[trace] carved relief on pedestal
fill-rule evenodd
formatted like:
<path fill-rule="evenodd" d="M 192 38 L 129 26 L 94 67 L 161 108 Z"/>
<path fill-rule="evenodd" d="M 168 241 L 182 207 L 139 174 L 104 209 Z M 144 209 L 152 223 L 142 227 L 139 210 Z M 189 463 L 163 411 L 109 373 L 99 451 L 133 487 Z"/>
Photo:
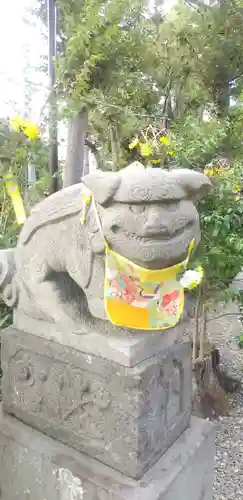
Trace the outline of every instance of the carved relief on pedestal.
<path fill-rule="evenodd" d="M 182 365 L 178 360 L 174 359 L 172 364 L 170 367 L 170 373 L 168 379 L 168 384 L 167 395 L 168 393 L 167 401 L 165 417 L 165 426 L 168 427 L 169 423 L 173 422 L 183 411 L 183 401 L 182 399 L 184 382 L 183 375 L 183 369 Z"/>
<path fill-rule="evenodd" d="M 4 337 L 3 350 L 4 377 L 3 390 L 3 401 L 4 411 L 14 415 L 35 428 L 71 446 L 116 468 L 122 472 L 137 478 L 154 462 L 154 457 L 165 451 L 168 447 L 189 425 L 190 417 L 190 394 L 186 390 L 191 372 L 191 367 L 188 358 L 190 344 L 178 344 L 162 357 L 156 356 L 142 362 L 131 368 L 126 368 L 111 362 L 93 357 L 92 364 L 87 364 L 88 357 L 69 348 L 61 347 L 53 358 L 52 343 L 40 339 L 36 342 L 28 335 L 15 330 Z"/>
<path fill-rule="evenodd" d="M 107 387 L 105 380 L 97 380 L 90 373 L 76 367 L 21 348 L 8 360 L 9 397 L 12 405 L 17 407 L 26 412 L 39 413 L 51 423 L 70 427 L 76 432 L 86 434 L 101 439 L 103 438 L 104 416 L 111 403 L 112 397 Z M 182 397 L 184 384 L 184 372 L 182 364 L 178 359 L 173 359 L 162 366 L 158 365 L 158 368 L 149 386 L 149 391 L 141 392 L 140 386 L 129 392 L 129 396 L 137 400 L 140 396 L 141 402 L 141 410 L 137 410 L 142 416 L 153 413 L 160 428 L 169 428 L 176 420 L 184 410 Z M 118 400 L 123 395 L 117 394 Z M 144 407 L 144 400 L 148 400 Z"/>
<path fill-rule="evenodd" d="M 26 412 L 36 413 L 40 414 L 54 425 L 65 425 L 72 428 L 74 432 L 80 433 L 98 439 L 103 439 L 104 429 L 104 412 L 109 407 L 111 400 L 111 396 L 102 383 L 96 380 L 93 381 L 87 378 L 86 372 L 82 370 L 31 352 L 20 349 L 12 357 L 9 361 L 9 369 L 8 371 L 12 405 L 16 406 Z"/>
<path fill-rule="evenodd" d="M 157 373 L 152 382 L 150 393 L 150 410 L 148 414 L 149 430 L 146 434 L 147 439 L 143 439 L 142 445 L 144 450 L 145 447 L 151 451 L 157 447 L 159 442 L 163 439 L 163 435 L 170 432 L 176 424 L 188 410 L 184 403 L 183 397 L 184 391 L 184 369 L 183 364 L 179 359 L 175 358 L 168 362 L 158 365 Z"/>

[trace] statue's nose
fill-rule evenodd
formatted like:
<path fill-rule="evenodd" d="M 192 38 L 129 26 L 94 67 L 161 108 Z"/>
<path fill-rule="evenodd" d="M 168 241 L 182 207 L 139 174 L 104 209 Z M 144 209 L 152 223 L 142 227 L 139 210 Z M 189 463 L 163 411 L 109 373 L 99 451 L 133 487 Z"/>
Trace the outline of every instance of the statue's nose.
<path fill-rule="evenodd" d="M 140 229 L 142 230 L 144 234 L 142 235 L 147 236 L 155 236 L 159 235 L 164 236 L 168 236 L 170 235 L 170 231 L 169 226 L 170 228 L 169 219 L 167 224 L 167 220 L 160 215 L 157 211 L 152 211 L 148 216 L 142 228 Z"/>

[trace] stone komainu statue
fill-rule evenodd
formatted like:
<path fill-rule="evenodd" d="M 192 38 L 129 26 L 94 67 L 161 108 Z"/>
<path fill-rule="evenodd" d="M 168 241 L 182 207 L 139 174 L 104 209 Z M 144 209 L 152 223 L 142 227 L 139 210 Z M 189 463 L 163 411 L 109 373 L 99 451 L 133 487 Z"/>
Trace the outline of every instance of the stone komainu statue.
<path fill-rule="evenodd" d="M 189 243 L 195 237 L 198 244 L 200 237 L 199 216 L 195 204 L 209 189 L 210 181 L 204 174 L 190 170 L 176 169 L 169 172 L 161 169 L 146 169 L 139 164 L 134 164 L 118 172 L 95 172 L 84 177 L 83 182 L 64 189 L 44 200 L 35 207 L 22 229 L 16 249 L 1 252 L 0 284 L 5 302 L 30 317 L 47 320 L 53 323 L 67 325 L 76 330 L 84 315 L 91 315 L 97 318 L 106 319 L 103 296 L 104 280 L 104 258 L 105 254 L 104 237 L 112 249 L 141 266 L 151 269 L 165 268 L 182 260 L 185 256 Z M 101 232 L 92 204 L 88 209 L 85 224 L 81 224 L 81 204 L 82 194 L 88 187 L 96 202 L 102 228 Z"/>

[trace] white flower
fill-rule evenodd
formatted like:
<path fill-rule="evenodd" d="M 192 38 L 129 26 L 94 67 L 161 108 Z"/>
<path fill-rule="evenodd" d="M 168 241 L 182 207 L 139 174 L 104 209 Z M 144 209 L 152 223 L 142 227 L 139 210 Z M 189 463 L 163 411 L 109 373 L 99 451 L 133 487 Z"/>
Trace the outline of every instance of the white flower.
<path fill-rule="evenodd" d="M 187 270 L 182 277 L 180 281 L 180 283 L 182 286 L 184 288 L 188 289 L 193 288 L 200 284 L 200 283 L 202 280 L 203 276 L 203 272 L 202 268 L 198 268 L 200 269 L 191 270 Z"/>

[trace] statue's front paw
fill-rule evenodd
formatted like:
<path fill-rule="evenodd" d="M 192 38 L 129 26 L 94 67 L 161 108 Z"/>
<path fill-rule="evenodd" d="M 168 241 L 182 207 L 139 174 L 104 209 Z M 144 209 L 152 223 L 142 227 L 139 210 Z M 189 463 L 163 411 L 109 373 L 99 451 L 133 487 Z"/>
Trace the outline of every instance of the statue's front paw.
<path fill-rule="evenodd" d="M 85 329 L 81 329 L 82 328 L 78 329 L 74 330 L 76 331 L 72 331 L 73 334 L 78 335 L 84 335 L 88 333 Z"/>
<path fill-rule="evenodd" d="M 87 329 L 85 326 L 85 322 L 82 321 L 82 323 L 80 320 L 76 322 L 72 320 L 71 321 L 69 320 L 64 326 L 65 330 L 70 332 L 70 334 L 72 334 L 83 335 L 88 333 Z"/>
<path fill-rule="evenodd" d="M 59 325 L 61 326 L 62 330 L 68 331 L 68 332 L 72 333 L 79 328 L 79 325 L 77 321 L 76 323 L 73 319 L 66 315 L 60 315 L 59 317 L 54 319 L 54 322 Z"/>
<path fill-rule="evenodd" d="M 89 301 L 88 305 L 90 314 L 95 318 L 103 320 L 106 320 L 107 318 L 106 311 L 105 313 L 104 301 L 103 297 L 90 301 Z"/>

